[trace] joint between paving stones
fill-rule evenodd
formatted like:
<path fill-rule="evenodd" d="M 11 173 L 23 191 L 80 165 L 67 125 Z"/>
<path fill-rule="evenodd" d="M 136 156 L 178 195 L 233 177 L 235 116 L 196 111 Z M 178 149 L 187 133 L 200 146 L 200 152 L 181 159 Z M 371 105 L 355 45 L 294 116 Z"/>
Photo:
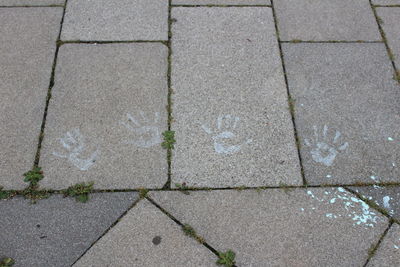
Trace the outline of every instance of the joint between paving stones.
<path fill-rule="evenodd" d="M 171 5 L 171 7 L 240 7 L 238 8 L 245 7 L 267 7 L 271 8 L 271 5 L 232 5 L 214 4 L 196 5 L 191 4 L 193 5 L 187 4 L 188 5 L 183 4 L 180 4 L 176 5 Z"/>
<path fill-rule="evenodd" d="M 138 199 L 134 201 L 130 207 L 128 207 L 126 211 L 118 217 L 118 219 L 114 221 L 114 223 L 110 226 L 89 246 L 85 249 L 85 251 L 70 265 L 72 266 L 80 260 L 96 243 L 112 229 L 117 223 L 121 221 L 124 216 L 133 208 L 144 198 L 138 198 Z"/>
<path fill-rule="evenodd" d="M 322 44 L 341 43 L 348 43 L 352 44 L 357 43 L 373 43 L 371 44 L 379 43 L 383 43 L 383 41 L 370 41 L 358 40 L 354 41 L 340 40 L 334 40 L 320 41 L 306 40 L 292 39 L 294 40 L 286 41 L 280 41 L 280 43 L 288 43 L 292 44 L 301 43 L 318 43 Z"/>
<path fill-rule="evenodd" d="M 120 44 L 129 43 L 161 43 L 167 45 L 167 42 L 169 41 L 161 40 L 106 40 L 108 41 L 104 40 L 59 40 L 58 43 L 59 45 L 68 44 L 117 44 L 122 43 Z"/>
<path fill-rule="evenodd" d="M 400 4 L 388 5 L 373 4 L 371 5 L 374 7 L 400 7 Z"/>
<path fill-rule="evenodd" d="M 382 41 L 385 45 L 388 55 L 390 61 L 394 70 L 394 79 L 397 80 L 398 83 L 400 83 L 400 70 L 398 70 L 394 61 L 394 55 L 389 45 L 387 40 L 386 35 L 381 24 L 382 22 L 381 18 L 378 15 L 376 9 L 377 5 L 373 5 L 372 0 L 369 0 L 370 5 L 376 20 L 376 22 L 378 26 L 379 31 L 381 35 Z"/>
<path fill-rule="evenodd" d="M 66 8 L 68 0 L 66 0 L 63 7 L 63 11 L 60 23 L 60 27 L 59 32 L 57 37 L 55 54 L 52 66 L 52 69 L 50 79 L 47 96 L 46 95 L 46 100 L 44 112 L 42 120 L 41 128 L 38 140 L 38 144 L 36 154 L 35 153 L 34 167 L 39 166 L 40 158 L 40 153 L 44 136 L 44 132 L 45 128 L 48 109 L 49 104 L 51 97 L 51 92 L 54 85 L 55 71 L 57 63 L 57 59 L 60 46 L 60 41 L 63 24 L 66 11 Z"/>
<path fill-rule="evenodd" d="M 146 199 L 156 207 L 167 216 L 177 224 L 181 227 L 185 226 L 184 225 L 183 223 L 179 221 L 179 220 L 166 210 L 163 208 L 157 203 L 154 200 L 147 196 Z M 204 246 L 208 249 L 218 257 L 219 257 L 219 252 L 205 241 L 202 237 L 195 234 L 195 236 L 191 238 L 193 238 L 199 243 Z"/>
<path fill-rule="evenodd" d="M 286 88 L 288 99 L 288 105 L 291 116 L 294 133 L 294 137 L 296 144 L 298 155 L 300 168 L 303 184 L 303 185 L 307 186 L 307 181 L 305 177 L 304 169 L 300 150 L 300 140 L 297 131 L 295 117 L 295 105 L 290 93 L 287 75 L 284 60 L 282 48 L 279 31 L 278 25 L 278 21 L 275 10 L 274 6 L 274 2 L 275 1 L 271 0 L 271 8 L 273 16 L 275 26 L 275 30 L 277 39 L 282 67 Z"/>
<path fill-rule="evenodd" d="M 380 245 L 387 234 L 389 230 L 393 224 L 393 221 L 389 221 L 388 227 L 385 230 L 376 244 L 372 244 L 369 251 L 368 252 L 368 257 L 363 267 L 367 267 L 368 264 L 371 259 L 372 259 Z"/>
<path fill-rule="evenodd" d="M 64 5 L 56 4 L 52 5 L 34 5 L 36 6 L 30 5 L 24 5 L 8 6 L 0 6 L 0 8 L 37 8 L 54 7 L 64 7 Z"/>

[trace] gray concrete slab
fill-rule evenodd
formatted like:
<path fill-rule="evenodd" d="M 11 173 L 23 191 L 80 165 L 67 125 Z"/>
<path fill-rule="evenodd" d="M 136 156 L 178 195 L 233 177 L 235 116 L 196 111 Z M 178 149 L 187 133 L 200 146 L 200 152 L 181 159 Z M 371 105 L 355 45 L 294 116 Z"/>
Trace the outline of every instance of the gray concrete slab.
<path fill-rule="evenodd" d="M 376 5 L 398 5 L 400 4 L 400 0 L 372 0 L 372 3 Z"/>
<path fill-rule="evenodd" d="M 0 258 L 5 256 L 13 258 L 16 262 L 14 266 L 69 266 L 81 256 L 138 198 L 138 193 L 99 193 L 90 195 L 90 200 L 86 203 L 77 202 L 74 198 L 65 198 L 61 195 L 54 195 L 47 199 L 40 200 L 35 204 L 21 197 L 15 197 L 9 200 L 0 200 L 0 222 L 1 226 L 0 237 Z"/>
<path fill-rule="evenodd" d="M 393 70 L 384 45 L 379 43 L 375 44 L 331 44 L 283 44 L 283 50 L 290 92 L 295 101 L 296 124 L 301 143 L 301 152 L 306 179 L 311 184 L 350 184 L 360 182 L 374 183 L 385 182 L 398 182 L 400 175 L 400 119 L 399 112 L 400 92 L 397 84 L 393 79 Z"/>
<path fill-rule="evenodd" d="M 392 216 L 396 219 L 400 221 L 400 186 L 379 186 L 375 185 L 371 186 L 365 187 L 367 186 L 349 187 L 349 188 L 359 193 L 367 199 L 375 202 L 379 206 L 384 209 Z"/>
<path fill-rule="evenodd" d="M 397 67 L 400 68 L 400 29 L 399 25 L 400 11 L 400 7 L 382 7 L 380 8 L 376 8 L 377 13 L 380 18 L 382 22 L 382 26 L 385 33 L 388 44 L 392 52 L 394 57 L 394 61 Z"/>
<path fill-rule="evenodd" d="M 62 13 L 62 8 L 36 8 L 32 9 L 20 8 L 1 8 L 0 13 L 0 30 L 1 34 L 0 49 L 0 137 L 0 185 L 8 189 L 23 189 L 27 184 L 23 182 L 23 173 L 31 169 L 34 162 L 43 115 L 50 78 Z"/>
<path fill-rule="evenodd" d="M 190 192 L 190 196 L 177 192 L 151 192 L 149 196 L 169 213 L 180 221 L 191 225 L 206 241 L 211 246 L 220 251 L 231 249 L 236 252 L 237 266 L 361 266 L 368 257 L 368 249 L 373 243 L 378 241 L 388 224 L 388 219 L 370 208 L 363 202 L 355 198 L 342 188 L 312 188 L 308 189 L 297 189 L 287 193 L 281 189 L 266 190 L 258 192 L 254 190 L 245 190 L 241 191 L 227 190 L 209 192 L 205 191 Z"/>
<path fill-rule="evenodd" d="M 270 0 L 172 0 L 172 4 L 175 5 L 271 5 Z"/>
<path fill-rule="evenodd" d="M 343 40 L 350 41 L 356 41 L 360 40 L 367 41 L 380 41 L 381 39 L 377 24 L 370 5 L 369 0 L 357 0 L 353 1 L 343 0 L 318 0 L 314 1 L 302 0 L 279 0 L 274 2 L 277 16 L 279 29 L 281 40 L 286 41 L 296 40 L 313 41 Z"/>
<path fill-rule="evenodd" d="M 66 0 L 0 0 L 0 6 L 29 6 L 48 5 L 63 5 L 65 1 Z"/>
<path fill-rule="evenodd" d="M 288 108 L 287 96 L 271 8 L 239 7 L 222 8 L 196 7 L 194 8 L 172 8 L 172 18 L 177 20 L 172 27 L 172 86 L 174 91 L 173 122 L 172 129 L 176 131 L 176 143 L 172 164 L 172 184 L 185 182 L 189 186 L 201 187 L 205 186 L 212 187 L 278 185 L 282 183 L 297 185 L 302 183 L 291 118 Z"/>
<path fill-rule="evenodd" d="M 180 226 L 163 213 L 156 207 L 146 200 L 142 200 L 132 209 L 78 261 L 74 266 L 172 266 L 214 266 L 217 258 L 212 252 L 192 238 L 185 235 Z"/>
<path fill-rule="evenodd" d="M 384 238 L 374 255 L 366 266 L 371 267 L 378 266 L 381 267 L 385 267 L 400 266 L 400 226 L 397 224 L 393 224 Z"/>
<path fill-rule="evenodd" d="M 100 40 L 104 41 L 131 40 L 168 40 L 168 1 L 162 0 L 92 0 L 83 1 L 74 0 L 69 0 L 67 6 L 61 38 L 63 40 Z"/>
<path fill-rule="evenodd" d="M 60 48 L 56 70 L 54 86 L 48 112 L 40 163 L 43 168 L 45 177 L 40 183 L 46 187 L 61 189 L 76 183 L 94 181 L 94 187 L 103 189 L 148 188 L 160 188 L 167 182 L 167 161 L 166 150 L 161 147 L 162 137 L 161 133 L 167 129 L 167 58 L 168 51 L 166 45 L 155 43 L 149 44 L 135 43 L 133 44 L 67 44 Z"/>

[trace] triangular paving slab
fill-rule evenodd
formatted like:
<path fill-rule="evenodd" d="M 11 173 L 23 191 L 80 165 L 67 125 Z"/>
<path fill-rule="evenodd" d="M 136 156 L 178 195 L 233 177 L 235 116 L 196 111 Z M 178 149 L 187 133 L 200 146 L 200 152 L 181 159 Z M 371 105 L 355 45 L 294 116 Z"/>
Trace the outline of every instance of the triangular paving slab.
<path fill-rule="evenodd" d="M 342 188 L 313 188 L 292 190 L 272 189 L 263 191 L 251 190 L 238 191 L 234 190 L 196 191 L 186 195 L 179 192 L 151 192 L 150 197 L 178 220 L 191 225 L 206 241 L 209 245 L 220 251 L 231 249 L 236 253 L 238 266 L 360 266 L 366 262 L 370 246 L 378 241 L 388 224 L 388 219 Z"/>
<path fill-rule="evenodd" d="M 397 224 L 393 224 L 386 235 L 376 252 L 369 262 L 367 266 L 369 267 L 380 266 L 378 267 L 388 266 L 386 267 L 400 266 L 400 226 Z"/>
<path fill-rule="evenodd" d="M 348 187 L 351 189 L 365 197 L 365 198 L 375 202 L 379 206 L 384 209 L 392 216 L 396 219 L 400 221 L 400 186 L 380 186 L 374 185 L 366 187 L 365 186 L 353 187 Z"/>
<path fill-rule="evenodd" d="M 98 193 L 90 195 L 90 200 L 86 203 L 81 203 L 72 198 L 65 198 L 61 195 L 54 195 L 47 199 L 40 200 L 35 204 L 21 197 L 15 197 L 9 200 L 0 200 L 0 257 L 12 257 L 16 262 L 14 267 L 23 266 L 70 266 L 131 206 L 138 197 L 137 193 L 126 192 L 122 193 Z"/>
<path fill-rule="evenodd" d="M 214 254 L 205 247 L 193 239 L 185 235 L 178 224 L 176 223 L 147 200 L 141 200 L 136 207 L 132 208 L 129 212 L 80 259 L 74 266 L 166 266 L 214 266 L 217 258 Z"/>

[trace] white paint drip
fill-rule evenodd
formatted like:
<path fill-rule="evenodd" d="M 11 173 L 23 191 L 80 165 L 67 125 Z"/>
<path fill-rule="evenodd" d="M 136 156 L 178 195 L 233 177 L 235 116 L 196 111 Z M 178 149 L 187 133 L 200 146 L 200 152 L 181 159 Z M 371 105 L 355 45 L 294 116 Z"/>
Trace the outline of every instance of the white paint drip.
<path fill-rule="evenodd" d="M 148 148 L 159 144 L 162 142 L 161 135 L 159 129 L 157 125 L 159 120 L 159 113 L 157 112 L 155 113 L 153 121 L 148 120 L 143 111 L 139 112 L 141 120 L 133 116 L 129 113 L 126 115 L 128 122 L 120 121 L 121 126 L 122 125 L 129 131 L 136 136 L 136 139 L 132 139 L 124 143 L 128 144 L 132 144 L 138 147 L 143 148 Z"/>
<path fill-rule="evenodd" d="M 235 134 L 234 131 L 240 119 L 239 117 L 235 117 L 228 114 L 229 115 L 222 115 L 217 118 L 217 129 L 216 133 L 212 137 L 214 144 L 214 149 L 216 153 L 223 154 L 232 154 L 237 152 L 241 150 L 242 145 L 252 143 L 252 139 L 247 139 L 244 143 L 235 145 L 225 145 L 223 140 L 227 140 L 235 138 Z M 213 131 L 208 127 L 202 124 L 201 127 L 207 134 L 213 134 Z"/>
<path fill-rule="evenodd" d="M 305 138 L 305 145 L 311 147 L 311 155 L 314 161 L 322 164 L 326 166 L 331 166 L 339 153 L 339 152 L 344 151 L 348 148 L 349 144 L 346 142 L 340 145 L 338 144 L 341 134 L 339 131 L 336 131 L 333 140 L 329 141 L 328 138 L 328 126 L 324 125 L 322 132 L 322 139 L 320 142 L 317 126 L 313 125 L 314 135 L 314 139 L 312 142 Z"/>
<path fill-rule="evenodd" d="M 85 138 L 80 133 L 79 129 L 76 128 L 66 133 L 64 137 L 59 139 L 59 141 L 63 146 L 69 153 L 67 154 L 62 154 L 57 152 L 53 152 L 52 155 L 62 158 L 66 158 L 75 166 L 80 170 L 85 171 L 92 167 L 96 161 L 99 154 L 99 149 L 92 153 L 88 158 L 84 159 L 80 158 L 80 154 L 85 150 Z"/>
<path fill-rule="evenodd" d="M 328 207 L 333 204 L 337 205 L 342 204 L 343 210 L 338 213 L 330 212 L 326 212 L 325 215 L 328 218 L 332 219 L 336 219 L 340 217 L 344 218 L 348 218 L 352 220 L 354 226 L 361 225 L 368 227 L 373 227 L 377 223 L 378 217 L 374 211 L 370 209 L 369 205 L 363 201 L 353 196 L 342 187 L 338 187 L 338 188 L 331 191 L 328 190 L 323 192 L 322 196 L 318 197 L 310 190 L 307 191 L 307 195 L 311 197 L 315 201 L 323 203 L 327 203 Z M 311 210 L 315 210 L 315 207 L 311 207 Z M 325 211 L 326 206 L 322 207 Z"/>

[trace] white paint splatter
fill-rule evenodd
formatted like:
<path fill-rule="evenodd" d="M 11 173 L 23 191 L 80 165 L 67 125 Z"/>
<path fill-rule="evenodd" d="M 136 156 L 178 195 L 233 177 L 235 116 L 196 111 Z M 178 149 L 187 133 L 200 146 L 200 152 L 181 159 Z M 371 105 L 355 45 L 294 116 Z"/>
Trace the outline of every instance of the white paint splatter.
<path fill-rule="evenodd" d="M 128 144 L 132 144 L 138 147 L 143 148 L 148 148 L 159 144 L 162 142 L 161 135 L 159 129 L 157 125 L 159 120 L 159 113 L 157 112 L 155 113 L 153 121 L 148 120 L 143 111 L 139 111 L 140 119 L 131 115 L 130 113 L 127 113 L 127 122 L 123 121 L 120 121 L 121 126 L 122 125 L 129 131 L 136 136 L 136 139 L 132 139 L 124 143 Z"/>
<path fill-rule="evenodd" d="M 57 152 L 53 152 L 52 155 L 62 158 L 66 158 L 75 166 L 80 170 L 85 171 L 92 167 L 96 161 L 99 154 L 99 149 L 92 153 L 88 158 L 84 159 L 80 158 L 80 154 L 85 150 L 85 138 L 80 133 L 79 129 L 76 128 L 66 133 L 64 137 L 59 139 L 59 141 L 63 146 L 69 153 L 67 154 L 62 154 Z"/>
<path fill-rule="evenodd" d="M 374 211 L 370 209 L 369 205 L 363 201 L 355 197 L 350 193 L 343 188 L 339 187 L 331 191 L 328 190 L 323 192 L 322 196 L 318 197 L 310 190 L 307 191 L 307 195 L 311 197 L 314 200 L 323 203 L 327 203 L 328 206 L 335 204 L 336 206 L 341 204 L 343 209 L 341 212 L 337 213 L 337 208 L 335 208 L 335 212 L 326 212 L 325 215 L 327 218 L 334 219 L 341 217 L 346 217 L 352 220 L 355 226 L 359 225 L 363 225 L 369 227 L 373 227 L 377 223 L 378 217 Z M 319 207 L 325 210 L 327 206 Z M 311 210 L 315 210 L 316 208 L 312 206 Z"/>
<path fill-rule="evenodd" d="M 384 196 L 383 199 L 383 204 L 386 209 L 390 209 L 390 206 L 389 201 L 391 200 L 390 196 Z"/>
<path fill-rule="evenodd" d="M 237 152 L 241 150 L 243 144 L 248 144 L 252 143 L 252 139 L 248 139 L 241 144 L 235 145 L 224 145 L 224 141 L 235 138 L 236 134 L 234 132 L 241 118 L 232 116 L 228 114 L 229 115 L 222 115 L 217 118 L 217 129 L 215 134 L 212 138 L 214 142 L 214 149 L 216 153 L 223 154 L 232 154 Z M 213 134 L 213 131 L 203 124 L 201 127 L 207 134 Z"/>
<path fill-rule="evenodd" d="M 329 174 L 325 176 L 327 177 L 325 178 L 329 178 L 333 177 Z"/>
<path fill-rule="evenodd" d="M 393 141 L 394 139 L 392 137 L 388 137 L 388 141 Z"/>
<path fill-rule="evenodd" d="M 324 125 L 322 132 L 322 140 L 318 140 L 320 139 L 318 132 L 317 126 L 313 125 L 314 133 L 314 139 L 311 143 L 308 139 L 305 139 L 305 145 L 311 147 L 311 155 L 314 161 L 322 164 L 326 166 L 331 166 L 339 152 L 344 151 L 348 148 L 349 144 L 346 142 L 340 145 L 338 142 L 342 134 L 338 131 L 336 131 L 333 140 L 329 141 L 328 138 L 328 126 Z"/>

